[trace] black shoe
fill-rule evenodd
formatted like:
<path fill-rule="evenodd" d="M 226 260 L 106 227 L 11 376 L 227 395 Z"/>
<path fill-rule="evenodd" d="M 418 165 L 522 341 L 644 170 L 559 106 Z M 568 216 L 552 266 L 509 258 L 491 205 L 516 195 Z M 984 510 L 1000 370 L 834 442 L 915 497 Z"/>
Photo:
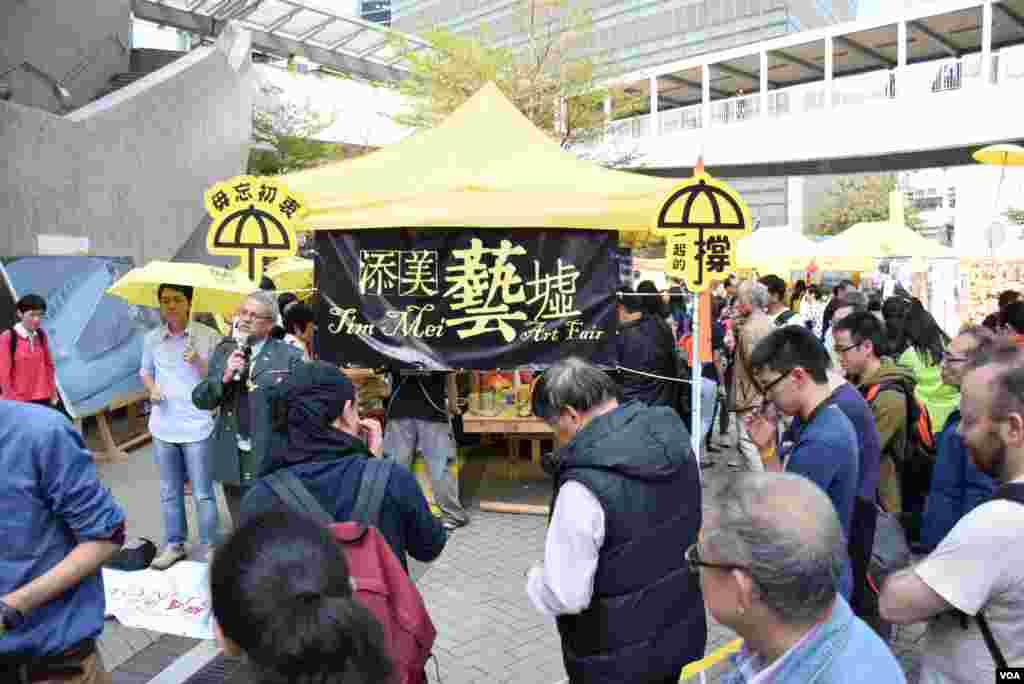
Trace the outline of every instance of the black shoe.
<path fill-rule="evenodd" d="M 453 518 L 445 518 L 442 523 L 444 528 L 449 532 L 465 526 L 469 524 L 469 519 L 462 520 L 458 520 Z"/>

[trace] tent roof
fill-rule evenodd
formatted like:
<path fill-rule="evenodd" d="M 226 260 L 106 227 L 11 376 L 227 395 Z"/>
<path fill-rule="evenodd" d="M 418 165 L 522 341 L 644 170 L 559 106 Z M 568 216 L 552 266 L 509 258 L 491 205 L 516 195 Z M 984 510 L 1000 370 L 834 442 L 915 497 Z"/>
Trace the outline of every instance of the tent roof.
<path fill-rule="evenodd" d="M 819 244 L 817 256 L 824 257 L 919 257 L 930 258 L 957 257 L 956 253 L 951 249 L 923 236 L 900 223 L 882 222 L 866 222 L 853 225 L 838 235 Z"/>
<path fill-rule="evenodd" d="M 820 244 L 810 239 L 799 232 L 788 227 L 782 228 L 763 228 L 739 240 L 737 244 L 737 263 L 742 268 L 754 268 L 762 275 L 773 273 L 787 278 L 790 272 L 804 270 L 813 260 L 822 271 L 860 271 L 870 269 L 872 264 L 870 259 L 848 254 L 839 254 L 823 257 L 819 254 Z"/>
<path fill-rule="evenodd" d="M 287 175 L 283 179 L 290 189 L 305 196 L 309 210 L 304 227 L 311 230 L 411 227 L 560 228 L 647 231 L 655 212 L 677 181 L 606 169 L 568 153 L 535 126 L 491 82 L 437 127 L 421 132 L 364 157 Z"/>

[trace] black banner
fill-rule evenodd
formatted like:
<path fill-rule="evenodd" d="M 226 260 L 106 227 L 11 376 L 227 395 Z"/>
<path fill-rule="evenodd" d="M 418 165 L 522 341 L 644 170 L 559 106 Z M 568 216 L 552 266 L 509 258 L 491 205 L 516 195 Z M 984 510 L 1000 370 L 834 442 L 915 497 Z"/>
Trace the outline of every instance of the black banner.
<path fill-rule="evenodd" d="M 367 367 L 393 366 L 431 369 L 507 369 L 526 366 L 545 366 L 574 354 L 600 364 L 614 364 L 615 296 L 620 284 L 618 239 L 614 232 L 571 230 L 507 230 L 475 229 L 418 231 L 396 230 L 326 231 L 317 234 L 317 286 L 319 290 L 317 349 L 325 362 Z"/>

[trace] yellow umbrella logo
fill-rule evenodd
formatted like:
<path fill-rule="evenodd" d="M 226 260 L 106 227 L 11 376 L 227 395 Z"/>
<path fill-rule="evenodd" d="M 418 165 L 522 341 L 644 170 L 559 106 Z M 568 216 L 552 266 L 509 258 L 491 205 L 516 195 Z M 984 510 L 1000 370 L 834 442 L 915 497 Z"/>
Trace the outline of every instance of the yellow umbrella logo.
<path fill-rule="evenodd" d="M 706 173 L 702 161 L 698 161 L 694 176 L 677 186 L 662 204 L 656 215 L 653 227 L 655 234 L 668 235 L 665 270 L 669 275 L 685 279 L 690 289 L 698 292 L 707 289 L 711 281 L 710 275 L 719 274 L 721 278 L 736 268 L 736 241 L 752 231 L 749 208 L 739 195 L 729 186 Z"/>
<path fill-rule="evenodd" d="M 263 262 L 266 257 L 287 257 L 297 254 L 296 225 L 306 213 L 305 201 L 275 178 L 240 176 L 216 184 L 207 190 L 204 196 L 206 208 L 213 220 L 207 236 L 207 248 L 212 255 L 239 256 L 244 271 L 253 282 L 258 282 L 263 275 Z"/>

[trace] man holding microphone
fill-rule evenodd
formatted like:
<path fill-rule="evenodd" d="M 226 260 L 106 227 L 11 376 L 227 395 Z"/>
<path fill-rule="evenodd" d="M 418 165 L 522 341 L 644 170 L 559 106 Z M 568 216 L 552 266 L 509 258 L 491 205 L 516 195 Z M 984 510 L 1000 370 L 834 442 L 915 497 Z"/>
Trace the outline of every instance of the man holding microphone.
<path fill-rule="evenodd" d="M 248 296 L 238 313 L 238 332 L 243 339 L 240 343 L 231 338 L 224 339 L 213 353 L 205 379 L 198 383 L 191 395 L 195 406 L 205 410 L 220 409 L 213 432 L 213 453 L 212 478 L 222 483 L 233 524 L 237 524 L 241 500 L 255 479 L 259 477 L 276 440 L 280 439 L 272 430 L 267 389 L 282 382 L 303 361 L 301 353 L 289 344 L 270 338 L 269 334 L 278 317 L 278 303 L 273 292 L 258 290 Z"/>

